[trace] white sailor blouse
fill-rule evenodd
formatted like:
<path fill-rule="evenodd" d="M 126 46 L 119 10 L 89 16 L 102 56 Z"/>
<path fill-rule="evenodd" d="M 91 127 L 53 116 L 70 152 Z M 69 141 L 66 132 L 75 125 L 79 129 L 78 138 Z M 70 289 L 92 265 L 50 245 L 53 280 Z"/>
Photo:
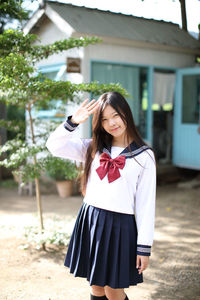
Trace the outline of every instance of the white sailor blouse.
<path fill-rule="evenodd" d="M 156 166 L 153 151 L 146 145 L 139 147 L 134 142 L 130 144 L 131 153 L 128 147 L 124 149 L 119 147 L 112 147 L 109 149 L 104 148 L 103 155 L 97 152 L 91 166 L 90 174 L 88 180 L 85 195 L 83 201 L 89 205 L 108 210 L 126 214 L 134 214 L 135 216 L 138 234 L 137 241 L 137 254 L 142 255 L 149 256 L 153 242 L 155 211 L 156 181 Z M 74 131 L 78 125 L 72 123 L 69 117 L 65 122 L 60 125 L 50 136 L 47 141 L 46 145 L 48 149 L 54 156 L 84 162 L 88 146 L 92 139 L 81 139 L 74 136 Z M 109 170 L 109 165 L 112 165 L 115 174 L 113 178 L 113 170 Z"/>

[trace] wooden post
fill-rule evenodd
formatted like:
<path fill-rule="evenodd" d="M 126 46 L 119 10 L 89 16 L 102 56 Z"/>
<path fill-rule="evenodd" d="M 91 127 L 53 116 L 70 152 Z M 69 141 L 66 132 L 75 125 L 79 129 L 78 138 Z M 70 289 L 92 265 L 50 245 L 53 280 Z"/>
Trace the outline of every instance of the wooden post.
<path fill-rule="evenodd" d="M 187 31 L 187 20 L 186 11 L 186 7 L 185 0 L 178 0 L 180 1 L 181 9 L 182 25 L 182 29 L 186 31 Z"/>

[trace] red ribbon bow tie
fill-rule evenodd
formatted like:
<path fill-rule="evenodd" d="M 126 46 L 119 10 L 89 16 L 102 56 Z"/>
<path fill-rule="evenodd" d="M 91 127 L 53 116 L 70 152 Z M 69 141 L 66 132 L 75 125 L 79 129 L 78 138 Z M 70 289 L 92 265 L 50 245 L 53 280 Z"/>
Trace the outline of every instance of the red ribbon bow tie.
<path fill-rule="evenodd" d="M 111 158 L 107 153 L 103 153 L 100 157 L 100 165 L 96 170 L 101 180 L 105 177 L 108 172 L 108 179 L 109 183 L 112 182 L 117 179 L 121 176 L 119 170 L 119 168 L 122 169 L 124 168 L 125 162 L 125 156 L 119 156 L 114 159 Z"/>

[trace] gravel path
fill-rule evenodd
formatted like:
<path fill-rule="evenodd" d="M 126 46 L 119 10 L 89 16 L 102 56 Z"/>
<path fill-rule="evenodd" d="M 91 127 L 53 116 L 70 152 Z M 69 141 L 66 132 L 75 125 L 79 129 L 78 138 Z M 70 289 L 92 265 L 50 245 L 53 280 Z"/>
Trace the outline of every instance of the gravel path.
<path fill-rule="evenodd" d="M 144 283 L 126 290 L 130 300 L 143 299 L 159 300 L 163 299 L 170 300 L 200 300 L 200 261 L 199 257 L 200 239 L 199 231 L 200 221 L 200 188 L 192 189 L 177 188 L 177 185 L 171 185 L 158 187 L 157 198 L 156 225 L 155 240 L 149 268 L 144 273 Z M 37 250 L 32 247 L 26 250 L 21 249 L 20 245 L 25 242 L 22 237 L 23 225 L 30 225 L 35 221 L 36 202 L 34 197 L 18 197 L 16 189 L 6 189 L 0 188 L 0 247 L 1 251 L 0 260 L 0 300 L 16 300 L 20 299 L 31 300 L 62 300 L 66 299 L 85 300 L 89 299 L 89 290 L 87 280 L 74 278 L 63 265 L 66 249 L 64 248 L 59 251 L 50 247 L 47 252 Z M 68 224 L 76 216 L 82 201 L 81 197 L 72 197 L 64 200 L 55 195 L 43 195 L 43 208 L 45 220 L 51 217 L 56 217 Z"/>

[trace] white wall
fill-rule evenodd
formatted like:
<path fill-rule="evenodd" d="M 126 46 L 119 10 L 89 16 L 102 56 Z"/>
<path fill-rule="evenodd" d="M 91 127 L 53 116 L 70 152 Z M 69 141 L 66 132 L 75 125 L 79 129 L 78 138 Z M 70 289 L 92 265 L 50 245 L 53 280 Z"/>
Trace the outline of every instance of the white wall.
<path fill-rule="evenodd" d="M 38 35 L 40 42 L 34 43 L 37 44 L 37 45 L 41 43 L 41 44 L 46 45 L 52 43 L 56 41 L 63 40 L 69 38 L 69 36 L 65 35 L 53 22 L 46 17 L 43 21 L 41 26 L 36 30 L 35 29 L 33 33 Z M 38 66 L 43 66 L 62 63 L 66 63 L 67 59 L 67 57 L 79 57 L 82 61 L 84 53 L 84 49 L 80 48 L 74 48 L 63 52 L 59 54 L 55 54 L 51 56 L 47 59 L 45 59 L 39 62 Z M 74 83 L 81 83 L 83 82 L 83 78 L 82 74 L 71 73 L 67 74 L 67 80 L 68 80 Z M 73 113 L 76 108 L 77 107 L 73 105 L 75 104 L 68 103 L 66 107 L 66 115 L 69 115 L 74 114 Z M 78 135 L 81 136 L 85 135 L 88 136 L 88 130 L 86 130 L 86 134 L 82 132 L 85 131 L 84 126 L 80 126 L 80 128 L 77 132 Z M 86 127 L 88 127 L 87 124 Z"/>
<path fill-rule="evenodd" d="M 41 25 L 36 31 L 35 29 L 33 33 L 37 34 L 41 43 L 41 44 L 45 45 L 58 41 L 66 39 L 70 38 L 69 37 L 68 35 L 63 33 L 53 22 L 46 17 L 42 23 L 42 27 Z M 79 48 L 73 48 L 75 49 L 70 49 L 66 51 L 64 51 L 58 54 L 55 54 L 51 56 L 47 59 L 42 60 L 39 64 L 39 65 L 43 65 L 54 64 L 65 62 L 68 56 L 73 57 L 78 57 L 82 59 L 83 57 L 83 49 Z M 39 44 L 39 41 L 36 43 Z"/>
<path fill-rule="evenodd" d="M 100 43 L 102 44 L 88 46 L 85 50 L 85 57 L 83 69 L 83 73 L 84 81 L 88 81 L 90 78 L 90 60 L 106 60 L 110 62 L 118 62 L 134 64 L 151 65 L 163 67 L 181 68 L 186 67 L 190 67 L 194 65 L 194 55 L 186 54 L 181 54 L 173 52 L 168 51 L 149 49 L 142 49 L 142 48 L 119 45 L 106 44 Z"/>
<path fill-rule="evenodd" d="M 164 67 L 180 68 L 186 67 L 190 67 L 194 65 L 194 55 L 186 54 L 179 54 L 179 53 L 160 50 L 148 49 L 127 46 L 121 45 L 105 44 L 101 43 L 101 44 L 92 45 L 88 46 L 85 50 L 85 54 L 83 64 L 83 74 L 84 82 L 90 82 L 90 64 L 91 60 L 103 60 L 111 62 L 118 62 L 134 64 L 150 65 Z M 88 126 L 85 126 L 83 132 L 84 136 L 88 135 L 90 130 Z"/>
<path fill-rule="evenodd" d="M 113 44 L 107 39 L 106 43 L 101 43 L 94 45 L 90 45 L 86 48 L 74 49 L 66 51 L 60 54 L 56 54 L 51 56 L 47 59 L 40 62 L 40 65 L 56 64 L 57 63 L 66 62 L 67 56 L 76 57 L 80 57 L 82 60 L 82 73 L 78 77 L 73 74 L 68 74 L 68 80 L 78 83 L 83 81 L 88 83 L 90 80 L 90 60 L 106 60 L 110 62 L 118 62 L 134 64 L 151 65 L 163 67 L 174 67 L 178 68 L 185 67 L 190 67 L 194 65 L 194 55 L 174 52 L 163 50 L 134 47 L 129 45 L 119 44 Z M 42 27 L 33 32 L 38 35 L 43 45 L 44 44 L 51 43 L 55 41 L 64 39 L 69 37 L 62 32 L 58 27 L 47 18 L 45 18 L 42 23 Z M 83 137 L 88 137 L 90 132 L 89 127 L 89 121 L 85 124 L 80 126 L 79 135 Z M 68 113 L 73 113 L 74 107 L 70 105 L 68 108 Z M 83 99 L 87 98 L 87 94 L 83 94 Z M 77 34 L 73 35 L 77 37 Z"/>

